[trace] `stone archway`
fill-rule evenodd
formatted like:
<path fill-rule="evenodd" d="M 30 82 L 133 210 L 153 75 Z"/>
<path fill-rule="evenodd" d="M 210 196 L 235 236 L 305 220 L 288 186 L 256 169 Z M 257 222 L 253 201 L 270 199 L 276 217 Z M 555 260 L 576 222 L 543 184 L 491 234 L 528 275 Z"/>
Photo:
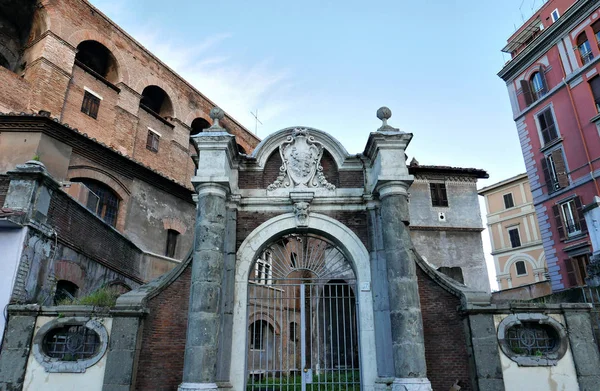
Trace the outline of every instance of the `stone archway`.
<path fill-rule="evenodd" d="M 325 237 L 335 243 L 343 252 L 355 273 L 356 281 L 356 300 L 358 304 L 358 318 L 361 371 L 361 383 L 367 389 L 374 386 L 377 375 L 375 352 L 375 340 L 373 314 L 373 299 L 370 287 L 371 277 L 369 258 L 369 253 L 358 237 L 347 227 L 336 220 L 324 215 L 313 213 L 310 217 L 306 228 L 300 230 Z M 247 347 L 248 288 L 250 274 L 258 253 L 263 250 L 266 245 L 285 234 L 298 231 L 296 217 L 291 213 L 287 213 L 268 220 L 251 232 L 238 249 L 235 276 L 235 297 L 233 323 L 232 351 L 239 351 L 243 347 Z M 246 363 L 242 360 L 232 360 L 231 364 L 230 379 L 234 389 L 244 389 L 246 374 Z"/>

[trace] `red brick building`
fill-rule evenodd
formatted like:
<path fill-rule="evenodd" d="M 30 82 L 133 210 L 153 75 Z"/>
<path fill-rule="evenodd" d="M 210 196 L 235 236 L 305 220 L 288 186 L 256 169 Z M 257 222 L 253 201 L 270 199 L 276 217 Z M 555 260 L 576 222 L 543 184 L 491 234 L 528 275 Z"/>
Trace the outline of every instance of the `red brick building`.
<path fill-rule="evenodd" d="M 582 210 L 583 205 L 591 202 L 594 196 L 600 194 L 598 179 L 600 175 L 600 61 L 600 3 L 596 1 L 549 0 L 510 37 L 503 50 L 513 56 L 497 74 L 506 82 L 533 196 L 553 291 L 585 284 L 586 269 L 592 250 Z"/>

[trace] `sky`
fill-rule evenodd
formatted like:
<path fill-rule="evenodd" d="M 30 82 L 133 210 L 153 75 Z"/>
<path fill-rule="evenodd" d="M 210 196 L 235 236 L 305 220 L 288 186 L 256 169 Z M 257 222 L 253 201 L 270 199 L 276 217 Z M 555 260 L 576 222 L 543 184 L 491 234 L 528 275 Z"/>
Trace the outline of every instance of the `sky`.
<path fill-rule="evenodd" d="M 350 153 L 362 153 L 369 134 L 381 125 L 375 114 L 378 107 L 387 106 L 392 110 L 391 125 L 414 135 L 406 153 L 423 164 L 482 168 L 489 173 L 490 179 L 478 181 L 479 189 L 526 171 L 505 85 L 497 74 L 509 57 L 500 51 L 507 39 L 541 4 L 543 0 L 439 0 L 417 1 L 394 0 L 369 3 L 364 0 L 240 1 L 172 0 L 168 2 L 155 0 L 90 0 L 93 4 L 154 54 L 251 131 L 256 131 L 260 138 L 285 127 L 301 125 L 324 130 L 340 140 Z M 488 233 L 483 231 L 484 246 L 492 288 L 497 289 Z M 251 112 L 257 112 L 262 125 L 257 124 Z M 484 222 L 485 208 L 481 199 Z"/>

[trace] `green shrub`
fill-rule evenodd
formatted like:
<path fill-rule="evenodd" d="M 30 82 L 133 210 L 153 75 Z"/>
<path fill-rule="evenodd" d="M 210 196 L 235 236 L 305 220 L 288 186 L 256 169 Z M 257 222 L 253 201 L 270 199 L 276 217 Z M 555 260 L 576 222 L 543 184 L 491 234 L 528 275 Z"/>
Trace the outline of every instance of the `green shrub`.
<path fill-rule="evenodd" d="M 84 305 L 102 307 L 113 307 L 116 303 L 116 301 L 120 294 L 114 287 L 103 287 L 87 295 L 78 298 L 61 300 L 57 305 Z"/>

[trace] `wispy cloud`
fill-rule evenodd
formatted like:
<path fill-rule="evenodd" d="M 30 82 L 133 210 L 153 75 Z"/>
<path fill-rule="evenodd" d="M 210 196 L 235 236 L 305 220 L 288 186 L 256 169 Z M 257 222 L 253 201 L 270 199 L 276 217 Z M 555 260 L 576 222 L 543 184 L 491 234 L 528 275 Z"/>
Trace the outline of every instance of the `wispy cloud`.
<path fill-rule="evenodd" d="M 170 33 L 156 28 L 156 24 L 137 23 L 134 14 L 121 3 L 102 0 L 93 0 L 94 4 L 111 18 L 118 17 L 117 23 L 123 23 L 123 28 L 139 42 L 199 90 L 249 129 L 254 130 L 255 118 L 249 113 L 258 109 L 260 119 L 268 128 L 268 122 L 280 116 L 293 106 L 298 99 L 292 92 L 294 85 L 292 69 L 282 69 L 276 66 L 273 58 L 267 58 L 249 63 L 244 52 L 236 52 L 228 48 L 228 42 L 237 38 L 232 33 L 224 32 L 202 37 L 189 41 L 182 42 L 172 38 Z"/>

